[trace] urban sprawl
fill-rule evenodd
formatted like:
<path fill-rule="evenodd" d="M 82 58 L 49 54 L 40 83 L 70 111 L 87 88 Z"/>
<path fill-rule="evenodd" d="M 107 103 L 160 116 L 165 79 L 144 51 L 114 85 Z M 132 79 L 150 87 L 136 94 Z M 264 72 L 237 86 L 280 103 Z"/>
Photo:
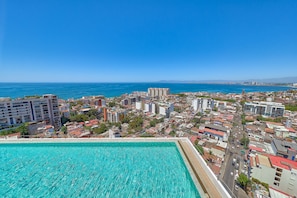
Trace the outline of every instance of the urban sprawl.
<path fill-rule="evenodd" d="M 292 197 L 297 195 L 297 99 L 297 90 L 274 92 L 245 93 L 243 89 L 242 94 L 228 94 L 203 92 L 171 94 L 169 88 L 149 88 L 147 92 L 135 92 L 112 98 L 101 96 L 84 97 L 76 100 L 72 99 L 65 100 L 59 99 L 55 95 L 49 94 L 41 96 L 30 96 L 18 99 L 0 98 L 0 139 L 33 138 L 90 138 L 161 137 L 188 137 L 213 172 L 229 191 L 239 197 L 245 196 L 270 197 Z"/>

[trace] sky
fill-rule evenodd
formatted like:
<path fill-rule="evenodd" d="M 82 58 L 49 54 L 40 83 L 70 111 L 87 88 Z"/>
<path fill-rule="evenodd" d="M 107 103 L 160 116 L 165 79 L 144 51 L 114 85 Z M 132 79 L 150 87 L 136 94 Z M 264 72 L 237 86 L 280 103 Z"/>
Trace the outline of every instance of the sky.
<path fill-rule="evenodd" d="M 297 76 L 297 0 L 291 0 L 187 0 L 70 0 L 0 0 L 0 82 L 150 82 L 162 80 L 239 80 L 273 78 Z"/>

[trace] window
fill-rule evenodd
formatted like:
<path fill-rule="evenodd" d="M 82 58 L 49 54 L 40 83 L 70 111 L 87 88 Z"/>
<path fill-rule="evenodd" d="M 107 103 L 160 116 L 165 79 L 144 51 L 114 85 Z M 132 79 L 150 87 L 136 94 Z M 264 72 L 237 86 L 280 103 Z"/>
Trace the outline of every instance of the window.
<path fill-rule="evenodd" d="M 276 177 L 275 178 L 276 181 L 280 181 L 280 178 Z"/>
<path fill-rule="evenodd" d="M 275 175 L 279 177 L 281 177 L 281 173 L 276 172 L 276 174 Z"/>

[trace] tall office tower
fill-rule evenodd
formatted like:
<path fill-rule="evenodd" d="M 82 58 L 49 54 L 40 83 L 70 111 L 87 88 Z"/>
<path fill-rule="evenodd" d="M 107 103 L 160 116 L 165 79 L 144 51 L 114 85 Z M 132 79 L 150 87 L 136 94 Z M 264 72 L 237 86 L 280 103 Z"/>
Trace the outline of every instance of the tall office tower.
<path fill-rule="evenodd" d="M 56 95 L 48 94 L 41 97 L 29 97 L 22 99 L 12 100 L 10 99 L 0 100 L 0 128 L 6 128 L 17 125 L 27 122 L 37 122 L 44 121 L 48 124 L 52 124 L 57 131 L 61 127 L 61 123 L 58 104 L 58 99 Z"/>

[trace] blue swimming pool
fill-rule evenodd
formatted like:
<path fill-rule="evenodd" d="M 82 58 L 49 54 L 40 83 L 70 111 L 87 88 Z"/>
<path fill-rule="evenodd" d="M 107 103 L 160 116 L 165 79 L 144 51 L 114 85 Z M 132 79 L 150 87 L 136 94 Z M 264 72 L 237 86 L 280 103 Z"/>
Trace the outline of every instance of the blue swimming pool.
<path fill-rule="evenodd" d="M 0 144 L 0 197 L 113 197 L 200 197 L 199 193 L 180 154 L 175 142 L 117 142 L 105 143 L 99 142 L 97 143 L 32 143 Z"/>

